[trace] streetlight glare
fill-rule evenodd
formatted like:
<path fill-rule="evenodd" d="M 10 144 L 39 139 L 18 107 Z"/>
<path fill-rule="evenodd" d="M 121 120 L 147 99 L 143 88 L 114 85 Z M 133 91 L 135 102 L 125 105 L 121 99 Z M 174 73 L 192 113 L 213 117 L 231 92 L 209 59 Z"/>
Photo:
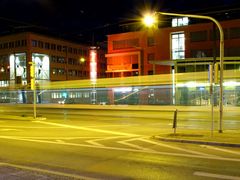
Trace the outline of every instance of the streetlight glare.
<path fill-rule="evenodd" d="M 143 18 L 143 22 L 147 27 L 151 27 L 155 25 L 157 21 L 156 17 L 154 15 L 150 14 L 146 14 Z"/>

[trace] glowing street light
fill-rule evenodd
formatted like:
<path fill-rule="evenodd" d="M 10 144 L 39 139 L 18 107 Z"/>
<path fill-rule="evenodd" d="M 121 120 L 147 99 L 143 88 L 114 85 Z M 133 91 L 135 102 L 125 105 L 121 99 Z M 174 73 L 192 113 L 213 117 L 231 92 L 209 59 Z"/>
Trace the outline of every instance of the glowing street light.
<path fill-rule="evenodd" d="M 153 26 L 153 24 L 157 22 L 156 20 L 158 15 L 176 16 L 179 17 L 186 17 L 202 19 L 206 19 L 210 20 L 214 22 L 218 28 L 220 33 L 220 56 L 219 54 L 220 60 L 220 80 L 219 84 L 220 88 L 219 101 L 219 111 L 220 115 L 219 124 L 219 133 L 221 133 L 223 132 L 222 128 L 223 112 L 223 71 L 224 53 L 224 33 L 222 27 L 219 22 L 215 19 L 209 16 L 198 15 L 186 14 L 169 13 L 163 12 L 155 12 L 151 17 L 148 13 L 148 15 L 144 17 L 143 21 L 146 26 L 149 27 Z"/>
<path fill-rule="evenodd" d="M 152 26 L 156 25 L 157 21 L 157 19 L 155 15 L 150 14 L 146 14 L 143 19 L 143 23 L 148 27 L 154 27 Z"/>

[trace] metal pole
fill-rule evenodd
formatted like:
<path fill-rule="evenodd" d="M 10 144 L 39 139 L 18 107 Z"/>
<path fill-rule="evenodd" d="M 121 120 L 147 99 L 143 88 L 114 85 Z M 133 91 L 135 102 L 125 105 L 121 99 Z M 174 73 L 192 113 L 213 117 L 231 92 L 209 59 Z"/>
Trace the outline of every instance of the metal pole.
<path fill-rule="evenodd" d="M 217 26 L 219 30 L 220 34 L 220 56 L 219 54 L 220 60 L 220 80 L 219 84 L 220 88 L 219 95 L 219 115 L 220 113 L 219 120 L 219 133 L 222 133 L 223 131 L 222 127 L 223 115 L 223 71 L 224 53 L 224 33 L 222 27 L 219 22 L 215 19 L 209 16 L 198 15 L 186 14 L 169 13 L 163 12 L 155 12 L 156 16 L 158 14 L 162 15 L 173 16 L 184 17 L 188 17 L 202 19 L 207 19 L 213 21 Z"/>
<path fill-rule="evenodd" d="M 36 91 L 35 76 L 35 62 L 32 62 L 28 64 L 31 64 L 32 67 L 30 71 L 32 72 L 30 72 L 31 80 L 31 88 L 33 91 L 33 110 L 34 118 L 35 120 L 37 116 L 36 113 Z"/>

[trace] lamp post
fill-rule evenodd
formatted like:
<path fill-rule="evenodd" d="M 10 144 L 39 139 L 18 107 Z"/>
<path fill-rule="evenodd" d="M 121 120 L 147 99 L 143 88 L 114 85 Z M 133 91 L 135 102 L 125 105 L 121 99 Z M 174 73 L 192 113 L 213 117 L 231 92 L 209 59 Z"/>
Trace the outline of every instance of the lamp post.
<path fill-rule="evenodd" d="M 181 17 L 186 17 L 202 19 L 206 19 L 210 20 L 214 22 L 218 28 L 220 33 L 220 56 L 219 54 L 220 60 L 220 79 L 219 84 L 220 88 L 219 97 L 219 119 L 219 133 L 222 133 L 223 131 L 222 127 L 223 115 L 223 71 L 224 53 L 224 33 L 222 27 L 219 22 L 215 19 L 209 16 L 198 15 L 186 14 L 171 13 L 161 12 L 155 12 L 154 15 L 153 19 L 150 18 L 150 16 L 145 17 L 144 21 L 146 24 L 146 25 L 150 26 L 152 25 L 150 24 L 155 22 L 155 17 L 158 15 L 176 16 Z"/>

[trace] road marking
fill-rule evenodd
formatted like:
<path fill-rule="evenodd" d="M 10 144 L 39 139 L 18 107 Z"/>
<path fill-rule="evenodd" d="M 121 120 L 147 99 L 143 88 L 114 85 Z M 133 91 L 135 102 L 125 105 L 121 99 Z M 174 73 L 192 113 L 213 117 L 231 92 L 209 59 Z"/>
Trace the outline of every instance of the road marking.
<path fill-rule="evenodd" d="M 0 129 L 0 131 L 20 131 L 22 130 L 14 129 Z"/>
<path fill-rule="evenodd" d="M 98 129 L 92 128 L 82 127 L 70 125 L 61 124 L 59 123 L 55 123 L 43 121 L 35 121 L 33 122 L 44 124 L 56 126 L 68 128 L 77 129 L 89 131 L 99 132 L 104 133 L 117 135 L 128 136 L 133 137 L 138 136 L 140 135 L 135 134 L 125 133 L 113 131 Z"/>
<path fill-rule="evenodd" d="M 229 180 L 240 180 L 240 177 L 236 176 L 232 176 L 219 174 L 216 174 L 204 172 L 199 172 L 197 171 L 192 174 L 196 176 L 201 176 L 215 178 Z"/>
<path fill-rule="evenodd" d="M 132 147 L 138 149 L 146 151 L 150 151 L 150 152 L 154 151 L 154 150 L 147 148 L 145 148 L 141 146 L 129 143 L 130 141 L 134 141 L 139 139 L 137 138 L 131 138 L 133 139 L 121 140 L 123 141 L 118 141 L 118 143 Z"/>
<path fill-rule="evenodd" d="M 121 126 L 119 127 L 126 126 L 140 126 L 140 124 L 123 124 L 119 125 L 105 125 L 91 126 L 86 126 L 89 128 L 102 127 L 117 127 Z"/>
<path fill-rule="evenodd" d="M 216 155 L 212 155 L 196 151 L 184 149 L 179 147 L 169 145 L 158 142 L 153 141 L 141 138 L 138 138 L 139 140 L 153 144 L 160 146 L 166 147 L 172 149 L 181 151 L 193 154 L 201 155 L 206 156 L 212 156 L 217 157 Z"/>
<path fill-rule="evenodd" d="M 8 163 L 0 163 L 0 166 L 6 166 L 20 169 L 32 171 L 48 174 L 60 176 L 62 177 L 63 176 L 70 178 L 91 180 L 96 180 L 95 178 L 91 178 L 89 177 L 83 176 L 72 174 L 56 171 L 43 169 L 32 167 L 20 165 Z"/>
<path fill-rule="evenodd" d="M 100 136 L 96 137 L 95 136 L 91 137 L 87 136 L 89 137 L 84 136 L 86 137 L 77 137 L 79 136 L 73 137 L 58 137 L 60 136 L 54 137 L 49 137 L 33 136 L 10 136 L 14 138 L 27 139 L 37 139 L 42 140 L 40 139 L 55 140 L 60 139 L 65 140 L 69 140 L 84 139 L 93 139 L 91 138 L 100 139 L 104 139 L 104 137 L 98 137 Z M 122 135 L 121 137 L 123 137 Z"/>
<path fill-rule="evenodd" d="M 221 148 L 211 146 L 207 145 L 200 145 L 201 147 L 205 147 L 206 148 L 220 151 L 229 153 L 233 154 L 240 155 L 240 152 L 238 152 L 234 151 Z"/>
<path fill-rule="evenodd" d="M 124 137 L 122 136 L 117 136 L 115 137 L 109 137 L 101 138 L 93 139 L 85 141 L 86 142 L 93 145 L 100 146 L 104 146 L 104 145 L 97 142 L 97 141 L 101 141 L 105 140 L 116 139 Z"/>
<path fill-rule="evenodd" d="M 63 142 L 50 141 L 42 140 L 24 139 L 15 137 L 7 136 L 0 136 L 0 138 L 5 139 L 9 139 L 13 140 L 31 142 L 40 143 L 53 144 L 70 146 L 79 147 L 94 148 L 110 150 L 124 151 L 133 152 L 145 153 L 152 154 L 164 155 L 182 157 L 192 158 L 207 159 L 223 161 L 227 161 L 240 162 L 240 159 L 232 158 L 217 157 L 209 156 L 204 156 L 187 154 L 173 153 L 164 152 L 152 151 L 148 151 L 136 149 L 132 149 L 115 147 L 97 146 L 82 144 L 71 143 Z"/>
<path fill-rule="evenodd" d="M 56 139 L 56 142 L 64 143 L 64 141 L 59 139 Z"/>

